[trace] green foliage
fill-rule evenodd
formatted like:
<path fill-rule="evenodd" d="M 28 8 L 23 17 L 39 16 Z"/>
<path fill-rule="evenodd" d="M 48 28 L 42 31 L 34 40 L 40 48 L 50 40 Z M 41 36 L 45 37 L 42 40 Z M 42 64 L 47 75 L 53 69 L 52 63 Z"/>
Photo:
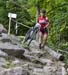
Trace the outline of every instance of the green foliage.
<path fill-rule="evenodd" d="M 13 68 L 14 66 L 12 62 L 7 61 L 6 63 L 1 66 L 4 68 L 8 68 L 6 69 L 10 68 Z"/>
<path fill-rule="evenodd" d="M 17 15 L 17 19 L 16 20 L 24 24 L 32 26 L 30 25 L 32 25 L 31 16 L 26 7 L 28 7 L 25 5 L 29 5 L 27 3 L 27 1 L 22 0 L 24 1 L 20 0 L 0 0 L 0 23 L 4 24 L 7 29 L 8 29 L 8 19 L 9 21 L 8 14 L 9 12 L 14 13 L 18 14 Z M 23 33 L 26 28 L 22 26 L 19 26 L 19 34 L 23 34 Z M 12 24 L 11 29 L 12 27 L 11 32 L 11 33 L 15 33 L 15 24 L 12 20 Z M 13 32 L 13 30 L 14 30 L 14 31 Z"/>

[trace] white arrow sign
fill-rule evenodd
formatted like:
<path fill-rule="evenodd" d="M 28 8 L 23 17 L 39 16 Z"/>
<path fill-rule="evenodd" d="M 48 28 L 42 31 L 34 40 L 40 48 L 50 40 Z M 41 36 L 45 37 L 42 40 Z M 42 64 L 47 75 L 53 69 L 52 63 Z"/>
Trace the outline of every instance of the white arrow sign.
<path fill-rule="evenodd" d="M 8 13 L 8 17 L 15 18 L 17 17 L 17 14 L 12 13 Z"/>

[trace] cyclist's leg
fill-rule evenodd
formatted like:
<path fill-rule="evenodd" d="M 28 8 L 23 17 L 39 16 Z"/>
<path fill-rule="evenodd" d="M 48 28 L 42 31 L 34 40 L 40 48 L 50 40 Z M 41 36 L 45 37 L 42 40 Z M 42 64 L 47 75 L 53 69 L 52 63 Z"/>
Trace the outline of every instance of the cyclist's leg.
<path fill-rule="evenodd" d="M 41 50 L 42 41 L 43 35 L 41 31 L 39 33 L 39 47 Z"/>
<path fill-rule="evenodd" d="M 43 38 L 43 49 L 46 44 L 46 42 L 48 35 L 48 33 L 45 32 Z"/>

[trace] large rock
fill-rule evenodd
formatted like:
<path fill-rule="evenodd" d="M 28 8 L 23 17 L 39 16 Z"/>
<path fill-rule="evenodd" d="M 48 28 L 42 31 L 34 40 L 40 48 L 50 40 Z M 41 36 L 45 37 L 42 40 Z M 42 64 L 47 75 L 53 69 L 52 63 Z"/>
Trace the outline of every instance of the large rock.
<path fill-rule="evenodd" d="M 60 67 L 54 66 L 44 66 L 44 71 L 46 75 L 66 75 L 66 72 L 64 67 L 58 66 Z"/>
<path fill-rule="evenodd" d="M 0 75 L 29 75 L 29 72 L 25 70 L 21 67 L 14 67 L 16 68 L 7 69 L 0 71 Z"/>
<path fill-rule="evenodd" d="M 47 74 L 44 74 L 44 70 L 41 68 L 34 68 L 33 71 L 33 75 L 45 75 Z"/>
<path fill-rule="evenodd" d="M 20 43 L 20 39 L 17 37 L 13 35 L 9 35 L 6 33 L 2 33 L 0 39 L 1 42 L 9 42 L 13 44 L 17 44 L 16 45 Z"/>
<path fill-rule="evenodd" d="M 33 49 L 35 48 L 31 49 L 31 51 L 27 52 L 29 51 L 25 52 L 25 55 L 31 55 L 29 56 L 39 57 L 39 58 L 44 55 L 44 51 L 40 51 L 37 49 Z"/>
<path fill-rule="evenodd" d="M 3 33 L 1 32 L 6 33 L 7 31 L 1 23 L 0 25 L 0 33 Z"/>
<path fill-rule="evenodd" d="M 0 49 L 7 53 L 7 54 L 15 56 L 22 56 L 23 52 L 24 54 L 25 49 L 21 47 L 17 46 L 19 45 L 14 45 L 10 43 L 0 43 Z"/>
<path fill-rule="evenodd" d="M 9 55 L 1 50 L 0 51 L 0 57 L 7 57 Z"/>
<path fill-rule="evenodd" d="M 51 65 L 53 64 L 52 60 L 48 59 L 40 58 L 39 60 L 42 64 L 46 65 L 44 64 Z"/>
<path fill-rule="evenodd" d="M 3 42 L 11 42 L 11 39 L 8 34 L 4 33 L 0 34 L 3 36 L 0 37 L 0 41 Z"/>
<path fill-rule="evenodd" d="M 20 66 L 22 64 L 22 60 L 21 62 L 18 58 L 13 58 L 12 63 L 14 66 Z"/>
<path fill-rule="evenodd" d="M 6 61 L 6 59 L 1 57 L 0 58 L 0 67 L 4 65 Z"/>
<path fill-rule="evenodd" d="M 20 41 L 22 40 L 17 37 L 18 36 L 13 35 L 9 35 L 10 39 L 11 39 L 11 43 L 14 44 L 18 45 L 17 44 L 20 46 L 21 46 Z"/>

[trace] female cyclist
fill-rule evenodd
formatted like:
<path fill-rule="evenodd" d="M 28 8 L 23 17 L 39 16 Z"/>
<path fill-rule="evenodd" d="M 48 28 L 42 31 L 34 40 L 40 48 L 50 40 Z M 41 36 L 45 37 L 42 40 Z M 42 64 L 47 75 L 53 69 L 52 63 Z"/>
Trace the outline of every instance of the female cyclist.
<path fill-rule="evenodd" d="M 46 43 L 46 40 L 48 36 L 48 32 L 47 28 L 49 24 L 48 18 L 49 17 L 45 16 L 46 11 L 43 9 L 41 10 L 40 11 L 40 17 L 39 15 L 37 19 L 37 23 L 41 24 L 40 25 L 39 34 L 39 46 L 40 50 L 42 47 L 43 49 Z"/>

